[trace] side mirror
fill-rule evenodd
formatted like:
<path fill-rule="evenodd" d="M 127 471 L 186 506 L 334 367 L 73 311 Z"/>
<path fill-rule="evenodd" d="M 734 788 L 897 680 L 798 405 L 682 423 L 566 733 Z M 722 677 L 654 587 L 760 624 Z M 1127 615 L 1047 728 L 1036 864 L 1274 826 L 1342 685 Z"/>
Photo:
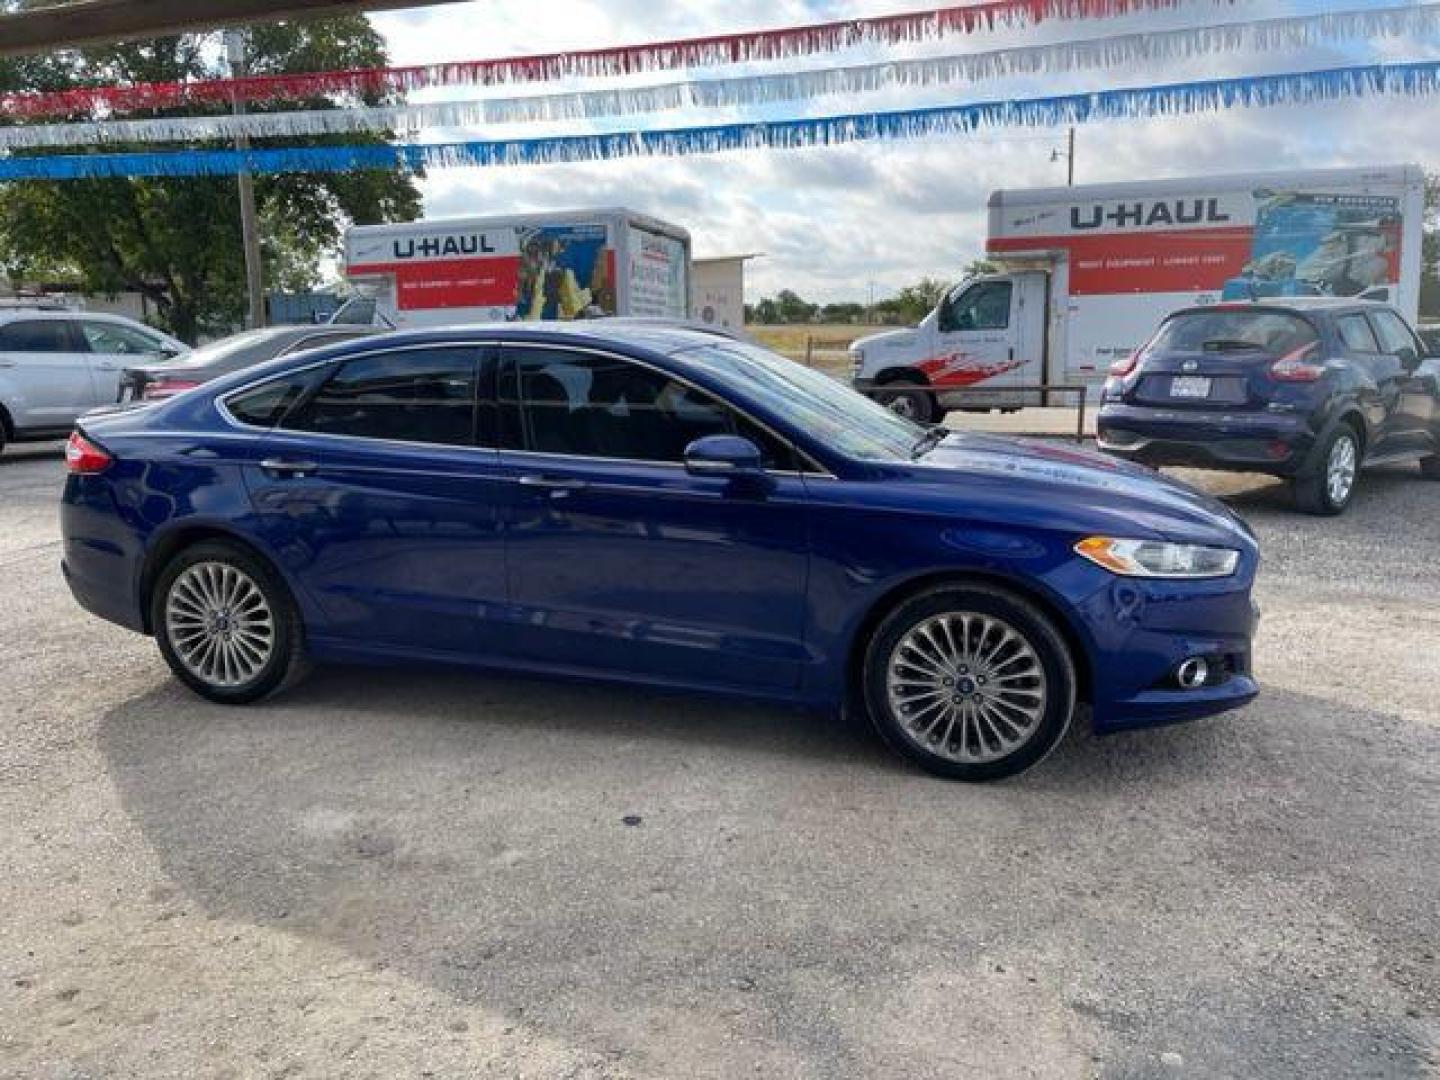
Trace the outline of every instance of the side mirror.
<path fill-rule="evenodd" d="M 1414 347 L 1407 346 L 1403 346 L 1394 353 L 1400 361 L 1403 368 L 1408 371 L 1414 371 L 1420 365 L 1420 356 Z"/>
<path fill-rule="evenodd" d="M 748 439 L 731 435 L 711 435 L 695 440 L 685 449 L 684 462 L 686 470 L 691 476 L 731 478 L 763 475 L 762 455 L 758 447 Z"/>

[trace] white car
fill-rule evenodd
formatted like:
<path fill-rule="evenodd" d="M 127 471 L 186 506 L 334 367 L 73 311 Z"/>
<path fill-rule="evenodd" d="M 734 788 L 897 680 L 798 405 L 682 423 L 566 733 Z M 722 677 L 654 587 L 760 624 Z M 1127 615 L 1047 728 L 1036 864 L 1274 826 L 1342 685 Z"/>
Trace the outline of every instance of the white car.
<path fill-rule="evenodd" d="M 88 410 L 116 403 L 123 369 L 147 361 L 162 362 L 189 352 L 185 344 L 145 325 L 120 316 L 40 307 L 0 308 L 0 451 L 7 442 L 35 441 L 66 436 L 77 417 Z"/>

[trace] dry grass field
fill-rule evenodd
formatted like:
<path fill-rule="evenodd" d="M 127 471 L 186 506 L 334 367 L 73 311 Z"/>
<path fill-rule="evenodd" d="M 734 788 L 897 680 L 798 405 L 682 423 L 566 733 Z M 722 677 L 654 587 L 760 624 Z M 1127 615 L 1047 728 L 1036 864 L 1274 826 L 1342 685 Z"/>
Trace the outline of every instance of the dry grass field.
<path fill-rule="evenodd" d="M 825 344 L 825 348 L 816 348 L 811 355 L 812 365 L 827 370 L 842 371 L 846 364 L 846 348 L 855 339 L 893 327 L 845 324 L 751 325 L 746 326 L 745 331 L 763 345 L 794 360 L 804 362 L 807 357 L 807 340 Z"/>

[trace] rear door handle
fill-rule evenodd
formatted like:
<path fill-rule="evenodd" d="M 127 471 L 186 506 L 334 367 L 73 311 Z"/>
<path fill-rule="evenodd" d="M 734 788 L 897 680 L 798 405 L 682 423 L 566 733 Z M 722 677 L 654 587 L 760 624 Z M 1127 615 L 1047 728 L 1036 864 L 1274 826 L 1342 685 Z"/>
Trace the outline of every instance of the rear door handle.
<path fill-rule="evenodd" d="M 302 477 L 317 470 L 319 466 L 313 462 L 298 460 L 274 458 L 268 458 L 260 461 L 260 466 L 264 471 L 282 476 Z"/>
<path fill-rule="evenodd" d="M 587 487 L 587 482 L 579 479 L 554 477 L 537 474 L 521 475 L 518 482 L 521 486 L 546 490 L 558 495 L 581 490 Z"/>

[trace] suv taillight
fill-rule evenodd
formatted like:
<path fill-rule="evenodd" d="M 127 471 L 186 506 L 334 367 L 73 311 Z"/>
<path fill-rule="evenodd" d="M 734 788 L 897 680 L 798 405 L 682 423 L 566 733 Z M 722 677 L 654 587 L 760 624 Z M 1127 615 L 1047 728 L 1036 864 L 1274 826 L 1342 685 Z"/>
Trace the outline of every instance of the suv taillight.
<path fill-rule="evenodd" d="M 79 430 L 73 431 L 66 445 L 65 454 L 67 471 L 72 474 L 87 475 L 101 472 L 111 464 L 113 459 L 109 453 L 85 437 Z"/>
<path fill-rule="evenodd" d="M 1325 363 L 1317 359 L 1319 352 L 1319 343 L 1311 342 L 1288 353 L 1273 362 L 1269 369 L 1270 376 L 1277 381 L 1286 382 L 1317 382 L 1325 373 Z"/>

